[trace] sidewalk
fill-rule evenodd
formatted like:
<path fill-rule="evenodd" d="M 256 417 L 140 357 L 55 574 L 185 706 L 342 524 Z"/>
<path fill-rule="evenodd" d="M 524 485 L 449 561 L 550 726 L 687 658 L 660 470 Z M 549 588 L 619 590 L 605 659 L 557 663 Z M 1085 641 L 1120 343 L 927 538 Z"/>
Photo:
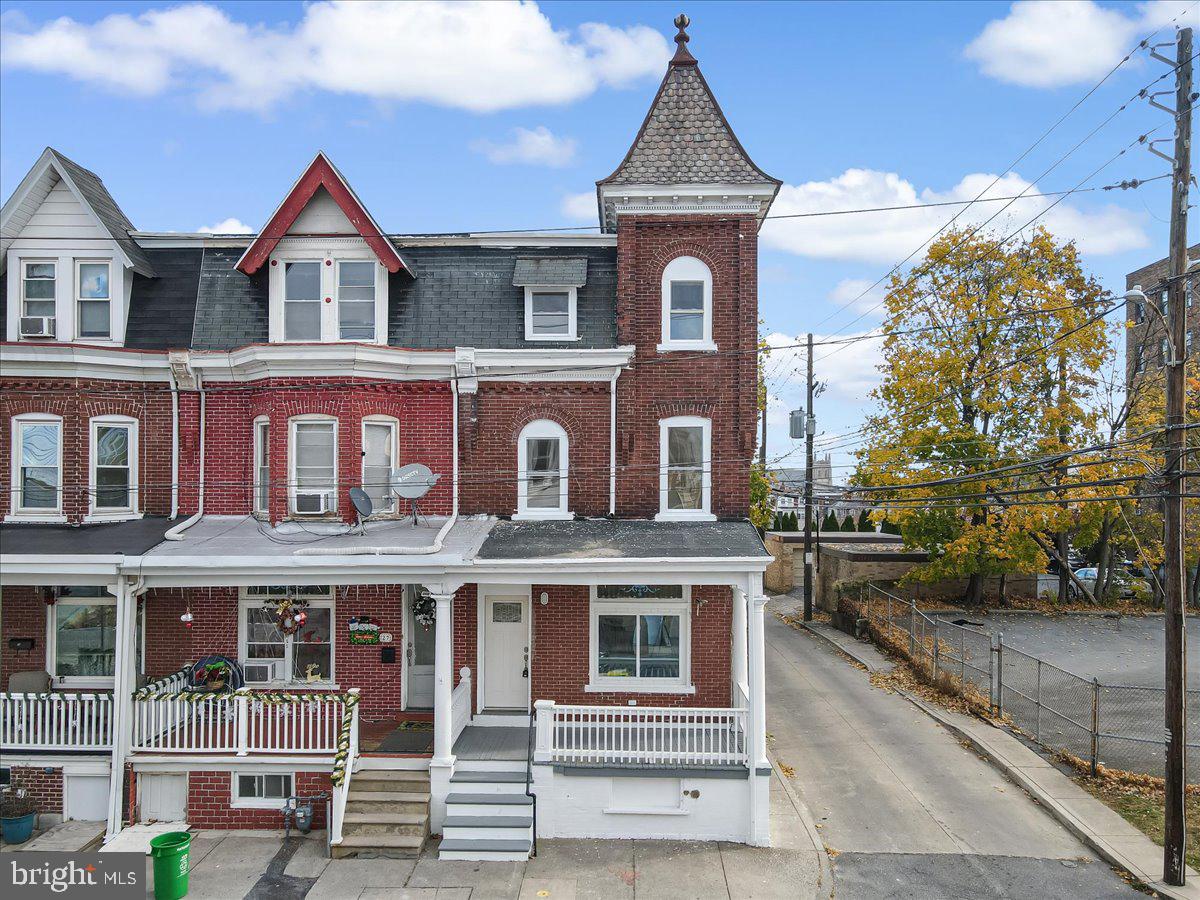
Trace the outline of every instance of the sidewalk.
<path fill-rule="evenodd" d="M 937 707 L 901 690 L 906 698 L 980 753 L 1043 805 L 1046 810 L 1104 860 L 1129 872 L 1137 879 L 1166 897 L 1182 900 L 1200 900 L 1200 876 L 1188 869 L 1188 884 L 1181 888 L 1167 886 L 1160 881 L 1163 849 L 1007 731 L 976 718 Z M 863 665 L 871 672 L 890 669 L 892 665 L 874 645 L 858 641 L 826 624 L 806 622 L 805 627 Z"/>

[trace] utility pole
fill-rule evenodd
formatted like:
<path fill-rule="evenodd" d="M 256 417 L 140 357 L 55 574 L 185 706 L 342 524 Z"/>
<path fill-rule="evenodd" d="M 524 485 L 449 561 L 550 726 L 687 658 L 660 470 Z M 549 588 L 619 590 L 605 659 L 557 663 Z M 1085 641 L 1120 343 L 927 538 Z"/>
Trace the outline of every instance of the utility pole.
<path fill-rule="evenodd" d="M 1183 460 L 1185 447 L 1185 361 L 1186 321 L 1185 278 L 1187 271 L 1187 219 L 1190 167 L 1193 29 L 1181 28 L 1177 36 L 1175 130 L 1170 226 L 1168 347 L 1171 357 L 1166 373 L 1165 530 L 1165 730 L 1166 740 L 1164 849 L 1164 882 L 1179 887 L 1185 883 L 1185 769 L 1186 735 L 1185 684 L 1186 680 L 1185 581 L 1183 532 L 1184 504 Z"/>
<path fill-rule="evenodd" d="M 812 544 L 814 447 L 815 417 L 813 409 L 814 397 L 813 354 L 813 334 L 807 333 L 807 393 L 806 408 L 807 422 L 805 439 L 806 443 L 806 453 L 804 495 L 805 516 L 804 533 L 804 578 L 803 621 L 812 621 L 813 605 L 813 551 Z"/>
<path fill-rule="evenodd" d="M 764 479 L 766 476 L 766 457 L 767 435 L 767 410 L 769 398 L 769 394 L 766 388 L 765 380 L 760 377 L 759 384 L 759 388 L 762 392 L 761 427 L 761 431 L 759 451 L 759 462 Z"/>

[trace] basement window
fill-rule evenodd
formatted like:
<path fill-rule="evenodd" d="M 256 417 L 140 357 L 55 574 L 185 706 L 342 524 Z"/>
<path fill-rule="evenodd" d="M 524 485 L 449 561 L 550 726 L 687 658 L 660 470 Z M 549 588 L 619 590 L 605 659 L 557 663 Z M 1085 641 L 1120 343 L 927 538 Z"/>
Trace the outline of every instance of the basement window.
<path fill-rule="evenodd" d="M 231 806 L 236 808 L 259 809 L 283 809 L 287 799 L 294 795 L 294 775 L 290 773 L 275 773 L 267 771 L 255 771 L 237 770 L 232 773 L 232 789 Z"/>

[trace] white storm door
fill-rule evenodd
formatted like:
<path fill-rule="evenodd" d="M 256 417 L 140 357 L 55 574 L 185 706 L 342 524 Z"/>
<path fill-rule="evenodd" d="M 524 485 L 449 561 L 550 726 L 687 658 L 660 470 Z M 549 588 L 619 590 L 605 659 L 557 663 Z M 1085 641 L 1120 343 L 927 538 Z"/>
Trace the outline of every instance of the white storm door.
<path fill-rule="evenodd" d="M 405 677 L 407 681 L 407 709 L 431 709 L 434 704 L 434 674 L 436 625 L 431 625 L 427 628 L 418 623 L 412 613 L 412 602 L 410 597 L 407 604 L 406 621 L 407 640 L 405 650 Z"/>
<path fill-rule="evenodd" d="M 529 602 L 527 595 L 490 595 L 485 598 L 484 651 L 484 708 L 489 709 L 528 709 L 528 650 L 529 624 L 527 619 Z"/>

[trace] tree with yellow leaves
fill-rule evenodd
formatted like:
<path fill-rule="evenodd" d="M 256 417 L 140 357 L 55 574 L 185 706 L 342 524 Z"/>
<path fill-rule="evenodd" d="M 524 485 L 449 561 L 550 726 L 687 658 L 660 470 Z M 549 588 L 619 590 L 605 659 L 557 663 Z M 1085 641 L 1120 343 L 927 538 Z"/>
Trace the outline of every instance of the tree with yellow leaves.
<path fill-rule="evenodd" d="M 927 549 L 931 560 L 913 572 L 921 580 L 967 579 L 964 603 L 981 603 L 985 578 L 1042 570 L 1051 556 L 1067 569 L 1064 547 L 1081 524 L 1081 506 L 1069 502 L 1081 485 L 1097 479 L 1079 477 L 1065 454 L 1084 445 L 1096 435 L 1096 411 L 1085 402 L 1110 351 L 1102 318 L 1112 298 L 1083 270 L 1076 248 L 1039 229 L 1017 245 L 992 236 L 950 230 L 931 245 L 924 261 L 909 276 L 894 276 L 888 288 L 881 385 L 873 393 L 879 408 L 868 419 L 856 482 L 882 488 L 871 492 L 898 525 L 907 545 Z"/>

